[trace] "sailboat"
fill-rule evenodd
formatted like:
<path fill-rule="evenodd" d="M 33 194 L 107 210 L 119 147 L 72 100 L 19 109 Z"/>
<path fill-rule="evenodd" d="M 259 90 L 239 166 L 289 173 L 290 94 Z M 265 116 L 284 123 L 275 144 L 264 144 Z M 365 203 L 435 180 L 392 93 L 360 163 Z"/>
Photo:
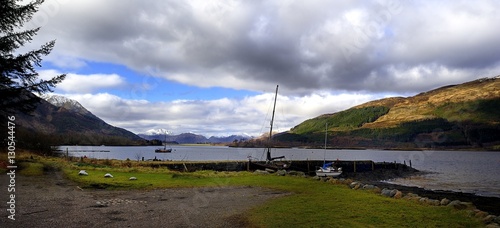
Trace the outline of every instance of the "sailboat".
<path fill-rule="evenodd" d="M 316 176 L 323 177 L 337 177 L 342 174 L 342 168 L 340 167 L 335 167 L 333 163 L 333 162 L 326 163 L 326 154 L 327 136 L 328 124 L 326 124 L 325 127 L 325 136 L 324 155 L 324 159 L 323 166 L 318 168 L 316 171 Z"/>
<path fill-rule="evenodd" d="M 266 149 L 266 159 L 265 163 L 261 162 L 257 162 L 249 160 L 250 164 L 255 167 L 259 168 L 270 169 L 275 171 L 278 170 L 287 169 L 291 166 L 291 162 L 281 160 L 285 158 L 285 156 L 272 157 L 271 154 L 271 148 L 272 134 L 274 119 L 276 104 L 278 92 L 279 85 L 277 85 L 274 99 L 274 103 L 271 121 L 270 124 L 270 129 L 267 148 Z"/>
<path fill-rule="evenodd" d="M 172 148 L 167 149 L 166 147 L 167 143 L 167 132 L 165 132 L 165 139 L 164 148 L 161 148 L 155 149 L 155 153 L 170 153 L 172 152 Z"/>

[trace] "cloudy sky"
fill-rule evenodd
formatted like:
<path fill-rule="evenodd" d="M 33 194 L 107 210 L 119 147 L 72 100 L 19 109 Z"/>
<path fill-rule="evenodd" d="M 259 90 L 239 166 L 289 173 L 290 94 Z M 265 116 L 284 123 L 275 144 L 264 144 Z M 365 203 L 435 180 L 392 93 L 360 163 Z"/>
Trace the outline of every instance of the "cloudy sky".
<path fill-rule="evenodd" d="M 268 131 L 275 87 L 280 84 L 275 126 L 280 131 L 287 130 L 305 120 L 326 113 L 340 111 L 361 103 L 390 96 L 408 96 L 442 86 L 500 74 L 500 12 L 500 1 L 419 1 L 415 0 L 397 1 L 295 1 L 291 0 L 269 1 L 245 1 L 229 0 L 215 1 L 193 0 L 180 1 L 80 0 L 47 0 L 27 27 L 43 27 L 31 45 L 36 46 L 50 40 L 56 40 L 56 46 L 39 71 L 43 78 L 67 72 L 67 79 L 56 88 L 55 93 L 77 100 L 89 110 L 109 123 L 141 134 L 151 129 L 166 129 L 175 134 L 191 132 L 207 136 L 216 135 L 247 134 L 256 136 Z"/>

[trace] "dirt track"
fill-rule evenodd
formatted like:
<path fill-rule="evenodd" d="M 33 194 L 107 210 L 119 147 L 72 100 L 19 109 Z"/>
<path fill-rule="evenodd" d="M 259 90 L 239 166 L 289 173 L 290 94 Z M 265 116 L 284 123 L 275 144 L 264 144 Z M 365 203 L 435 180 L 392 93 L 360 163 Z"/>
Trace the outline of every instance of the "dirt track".
<path fill-rule="evenodd" d="M 59 172 L 39 177 L 32 177 L 16 176 L 16 210 L 15 221 L 8 219 L 8 206 L 5 202 L 9 201 L 7 187 L 9 180 L 7 175 L 1 175 L 0 180 L 2 186 L 0 199 L 3 205 L 0 211 L 0 219 L 1 227 L 146 227 L 248 227 L 245 212 L 251 208 L 273 198 L 282 196 L 286 193 L 261 188 L 247 187 L 193 188 L 172 189 L 116 191 L 104 190 L 82 190 L 75 184 L 63 178 Z"/>

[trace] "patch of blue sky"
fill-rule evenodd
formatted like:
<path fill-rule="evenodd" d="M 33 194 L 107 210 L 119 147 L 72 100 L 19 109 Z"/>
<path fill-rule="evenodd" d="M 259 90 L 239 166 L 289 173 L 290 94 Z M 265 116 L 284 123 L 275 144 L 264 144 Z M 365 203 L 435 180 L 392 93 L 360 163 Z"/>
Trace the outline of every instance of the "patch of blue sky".
<path fill-rule="evenodd" d="M 43 64 L 43 69 L 54 69 L 62 73 L 73 73 L 81 75 L 102 74 L 114 74 L 118 75 L 125 81 L 125 85 L 119 88 L 103 88 L 92 92 L 97 93 L 107 93 L 115 95 L 124 99 L 131 99 L 146 100 L 152 102 L 166 102 L 176 100 L 215 100 L 224 98 L 235 99 L 241 99 L 248 96 L 253 96 L 259 94 L 258 92 L 246 90 L 240 90 L 218 87 L 214 87 L 204 88 L 183 84 L 166 79 L 143 74 L 119 64 L 96 62 L 86 61 L 85 66 L 77 69 L 61 69 L 57 67 L 49 62 Z"/>

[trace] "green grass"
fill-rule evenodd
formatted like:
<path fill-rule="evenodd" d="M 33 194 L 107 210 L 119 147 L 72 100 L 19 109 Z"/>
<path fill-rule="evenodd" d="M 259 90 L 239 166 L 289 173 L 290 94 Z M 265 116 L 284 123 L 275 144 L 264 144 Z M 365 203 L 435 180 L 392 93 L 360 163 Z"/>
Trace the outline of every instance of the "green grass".
<path fill-rule="evenodd" d="M 21 162 L 19 165 L 19 174 L 27 176 L 42 176 L 44 173 L 44 166 L 42 163 L 34 162 Z"/>
<path fill-rule="evenodd" d="M 226 172 L 204 171 L 189 173 L 176 172 L 161 168 L 142 167 L 133 162 L 133 167 L 101 167 L 97 165 L 84 165 L 84 163 L 68 162 L 61 159 L 46 159 L 37 164 L 30 162 L 28 170 L 39 170 L 40 166 L 52 166 L 57 169 L 61 169 L 67 178 L 78 183 L 79 187 L 90 188 L 121 189 L 143 189 L 189 187 L 251 186 L 268 188 L 291 193 L 286 196 L 273 199 L 262 205 L 252 208 L 245 216 L 250 225 L 257 227 L 477 227 L 482 225 L 477 219 L 469 217 L 466 211 L 459 211 L 446 207 L 428 206 L 405 200 L 398 200 L 381 196 L 369 191 L 351 190 L 347 186 L 314 180 L 310 178 L 256 174 L 248 172 Z M 84 169 L 90 174 L 87 176 L 78 176 L 78 170 Z M 104 174 L 110 172 L 115 178 L 104 178 Z M 138 177 L 135 181 L 128 180 L 131 176 Z"/>

